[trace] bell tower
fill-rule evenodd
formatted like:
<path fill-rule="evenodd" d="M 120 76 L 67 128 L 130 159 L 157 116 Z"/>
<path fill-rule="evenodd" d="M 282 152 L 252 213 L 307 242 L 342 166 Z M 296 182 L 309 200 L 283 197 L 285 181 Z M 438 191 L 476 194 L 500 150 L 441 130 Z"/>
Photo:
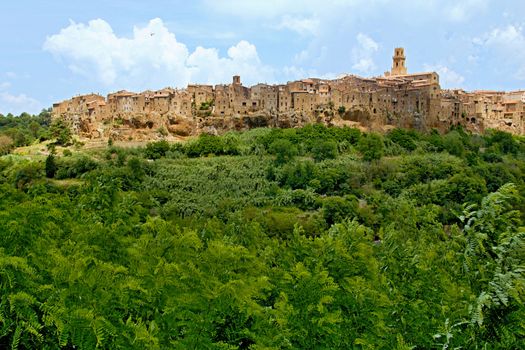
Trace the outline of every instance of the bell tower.
<path fill-rule="evenodd" d="M 404 52 L 404 48 L 395 48 L 394 52 L 392 69 L 391 70 L 391 76 L 401 75 L 405 75 L 407 74 L 407 70 L 405 64 L 406 58 Z"/>

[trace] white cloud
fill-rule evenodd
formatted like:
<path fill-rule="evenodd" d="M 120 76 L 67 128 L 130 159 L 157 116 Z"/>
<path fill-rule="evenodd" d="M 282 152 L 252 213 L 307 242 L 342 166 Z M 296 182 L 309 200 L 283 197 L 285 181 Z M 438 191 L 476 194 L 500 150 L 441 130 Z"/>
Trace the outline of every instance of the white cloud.
<path fill-rule="evenodd" d="M 11 113 L 17 115 L 23 112 L 33 113 L 37 113 L 41 110 L 42 106 L 40 102 L 35 99 L 30 97 L 25 94 L 21 94 L 15 95 L 10 93 L 6 91 L 0 91 L 0 113 L 4 114 Z"/>
<path fill-rule="evenodd" d="M 320 73 L 315 69 L 306 69 L 294 65 L 290 66 L 285 66 L 282 70 L 282 75 L 288 80 L 295 80 L 302 79 L 310 77 L 310 78 L 331 79 L 335 79 L 337 76 L 337 74 L 331 72 L 325 73 Z"/>
<path fill-rule="evenodd" d="M 363 0 L 325 0 L 321 3 L 315 0 L 303 0 L 299 2 L 295 0 L 252 0 L 248 1 L 244 0 L 205 0 L 204 3 L 207 8 L 216 13 L 224 13 L 245 18 L 275 18 L 286 14 L 291 15 L 319 13 L 324 11 L 328 12 L 332 12 L 342 8 L 348 8 L 357 4 L 366 2 Z M 374 2 L 376 0 L 370 0 L 366 3 Z"/>
<path fill-rule="evenodd" d="M 255 46 L 243 40 L 228 49 L 227 57 L 220 57 L 218 50 L 199 47 L 191 54 L 186 45 L 178 41 L 174 33 L 170 32 L 161 19 L 155 18 L 144 27 L 134 26 L 132 38 L 118 36 L 107 22 L 101 19 L 92 20 L 85 24 L 72 22 L 58 33 L 47 37 L 43 49 L 67 62 L 69 68 L 74 72 L 99 81 L 109 87 L 139 89 L 154 88 L 168 85 L 183 86 L 190 82 L 221 83 L 230 80 L 232 75 L 240 74 L 247 83 L 255 83 L 264 76 L 265 79 L 272 79 L 272 70 L 261 63 Z"/>
<path fill-rule="evenodd" d="M 17 115 L 23 112 L 34 113 L 38 113 L 41 109 L 41 103 L 35 99 L 31 98 L 24 94 L 15 95 L 7 91 L 11 86 L 11 82 L 2 82 L 0 85 L 0 113 L 4 114 L 11 113 Z"/>
<path fill-rule="evenodd" d="M 440 65 L 430 65 L 426 64 L 423 69 L 426 71 L 433 71 L 438 73 L 440 77 L 440 83 L 443 87 L 448 88 L 455 88 L 460 87 L 465 80 L 465 78 L 458 73 L 446 66 Z"/>
<path fill-rule="evenodd" d="M 299 64 L 304 62 L 309 59 L 310 55 L 309 50 L 305 49 L 295 55 L 294 58 L 294 62 L 298 63 Z"/>
<path fill-rule="evenodd" d="M 369 74 L 375 71 L 377 67 L 376 66 L 372 57 L 379 49 L 379 44 L 370 37 L 363 33 L 359 33 L 356 38 L 357 40 L 357 45 L 352 50 L 352 56 L 354 63 L 352 67 L 353 69 L 365 74 Z"/>
<path fill-rule="evenodd" d="M 188 57 L 187 62 L 188 67 L 192 81 L 212 83 L 225 83 L 229 82 L 233 74 L 239 74 L 243 80 L 247 80 L 250 84 L 256 82 L 273 81 L 273 70 L 263 65 L 258 56 L 255 46 L 246 41 L 240 41 L 238 44 L 229 48 L 227 53 L 228 57 L 223 58 L 219 57 L 218 50 L 199 47 Z"/>
<path fill-rule="evenodd" d="M 450 20 L 459 22 L 467 20 L 471 18 L 478 13 L 486 9 L 488 5 L 488 0 L 462 0 L 460 1 L 454 1 L 452 5 L 445 7 L 445 12 Z"/>
<path fill-rule="evenodd" d="M 357 40 L 359 44 L 362 49 L 368 52 L 375 52 L 379 49 L 379 45 L 373 39 L 366 35 L 360 32 L 357 36 Z"/>
<path fill-rule="evenodd" d="M 518 26 L 510 25 L 505 28 L 496 28 L 487 34 L 482 38 L 482 42 L 489 45 L 496 45 L 504 47 L 507 47 L 522 44 L 525 39 L 523 33 L 522 27 Z"/>
<path fill-rule="evenodd" d="M 319 19 L 313 18 L 306 18 L 286 15 L 281 18 L 281 22 L 275 27 L 278 29 L 285 29 L 290 30 L 296 32 L 301 35 L 317 35 L 319 31 L 319 27 L 320 23 Z"/>
<path fill-rule="evenodd" d="M 480 37 L 473 39 L 473 43 L 482 49 L 493 50 L 487 53 L 487 55 L 498 57 L 501 63 L 514 71 L 514 78 L 521 80 L 525 80 L 525 35 L 523 31 L 523 27 L 515 25 L 508 25 L 507 27 L 501 28 L 496 28 Z"/>
<path fill-rule="evenodd" d="M 4 90 L 8 89 L 11 85 L 11 83 L 9 82 L 3 82 L 1 83 L 0 84 L 0 91 L 3 90 Z"/>
<path fill-rule="evenodd" d="M 367 73 L 369 73 L 373 71 L 377 68 L 374 62 L 371 58 L 362 58 L 358 60 L 360 61 L 355 62 L 352 68 L 360 72 Z"/>

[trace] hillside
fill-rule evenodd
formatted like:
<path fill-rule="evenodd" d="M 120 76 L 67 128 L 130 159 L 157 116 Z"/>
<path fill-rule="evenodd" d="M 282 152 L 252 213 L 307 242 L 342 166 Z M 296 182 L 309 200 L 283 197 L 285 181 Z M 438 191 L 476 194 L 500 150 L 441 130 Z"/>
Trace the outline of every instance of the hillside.
<path fill-rule="evenodd" d="M 85 149 L 80 145 L 55 152 L 55 156 L 10 155 L 0 158 L 0 348 L 153 349 L 346 349 L 475 348 L 508 349 L 525 347 L 524 269 L 525 165 L 525 140 L 497 131 L 472 136 L 457 128 L 443 135 L 396 129 L 384 136 L 362 133 L 356 129 L 312 125 L 299 129 L 259 129 L 217 137 L 204 135 L 184 143 L 153 142 L 142 148 Z"/>

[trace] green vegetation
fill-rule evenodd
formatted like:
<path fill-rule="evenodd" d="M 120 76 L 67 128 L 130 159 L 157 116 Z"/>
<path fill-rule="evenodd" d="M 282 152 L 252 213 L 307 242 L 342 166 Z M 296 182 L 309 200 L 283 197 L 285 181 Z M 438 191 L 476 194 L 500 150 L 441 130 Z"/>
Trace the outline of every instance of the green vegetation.
<path fill-rule="evenodd" d="M 185 143 L 152 142 L 143 148 L 125 149 L 112 146 L 99 152 L 51 154 L 46 160 L 4 155 L 0 161 L 0 348 L 27 349 L 405 349 L 525 349 L 525 228 L 525 141 L 495 130 L 477 137 L 457 128 L 444 135 L 393 129 L 388 135 L 364 134 L 355 129 L 313 125 L 298 129 L 259 129 L 217 137 L 204 135 Z"/>
<path fill-rule="evenodd" d="M 50 139 L 52 136 L 49 129 L 51 122 L 51 118 L 50 109 L 44 109 L 40 114 L 35 116 L 23 112 L 20 116 L 15 116 L 11 114 L 4 116 L 0 114 L 0 155 L 8 153 L 12 148 L 17 147 L 26 146 L 37 140 L 42 141 Z M 67 128 L 65 132 L 70 132 Z"/>

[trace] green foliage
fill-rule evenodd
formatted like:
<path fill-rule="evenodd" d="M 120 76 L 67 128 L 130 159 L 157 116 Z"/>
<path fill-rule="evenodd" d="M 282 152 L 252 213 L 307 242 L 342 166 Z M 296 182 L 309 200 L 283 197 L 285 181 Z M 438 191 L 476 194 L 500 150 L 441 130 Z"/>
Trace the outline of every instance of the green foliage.
<path fill-rule="evenodd" d="M 399 145 L 405 149 L 409 151 L 414 151 L 418 145 L 416 143 L 418 139 L 418 135 L 414 131 L 410 130 L 411 131 L 397 128 L 391 131 L 386 137 Z"/>
<path fill-rule="evenodd" d="M 502 131 L 496 130 L 490 130 L 485 138 L 487 146 L 495 150 L 499 153 L 508 154 L 516 154 L 520 151 L 520 145 L 512 135 L 508 133 Z M 523 146 L 521 148 L 523 151 Z"/>
<path fill-rule="evenodd" d="M 312 147 L 312 152 L 313 158 L 317 161 L 321 161 L 327 159 L 335 159 L 338 155 L 337 143 L 334 141 L 324 141 L 317 144 Z"/>
<path fill-rule="evenodd" d="M 74 178 L 78 178 L 87 173 L 97 168 L 98 165 L 96 161 L 87 156 L 77 156 L 79 157 L 74 157 L 60 158 L 57 162 L 53 157 L 53 163 L 55 167 L 56 174 L 56 178 L 61 179 Z M 47 172 L 47 159 L 46 161 L 46 174 Z"/>
<path fill-rule="evenodd" d="M 288 140 L 284 139 L 282 140 L 277 140 L 272 143 L 269 148 L 270 153 L 275 155 L 275 161 L 277 165 L 281 165 L 291 161 L 298 154 L 297 148 Z"/>
<path fill-rule="evenodd" d="M 164 157 L 169 150 L 170 150 L 170 146 L 168 142 L 165 140 L 160 140 L 162 141 L 152 142 L 148 143 L 145 148 L 144 153 L 145 157 L 149 159 L 158 159 Z"/>
<path fill-rule="evenodd" d="M 184 143 L 154 142 L 141 149 L 125 149 L 112 146 L 103 151 L 51 157 L 56 167 L 55 180 L 45 179 L 50 160 L 9 155 L 0 158 L 0 348 L 37 349 L 409 349 L 525 349 L 525 267 L 525 231 L 525 161 L 518 138 L 489 133 L 478 138 L 456 129 L 444 135 L 395 130 L 383 138 L 354 129 L 314 125 L 300 129 L 260 129 L 220 136 L 202 136 Z M 29 128 L 33 117 L 26 117 L 30 138 L 44 126 Z"/>
<path fill-rule="evenodd" d="M 3 155 L 9 154 L 12 150 L 14 147 L 14 142 L 11 137 L 10 137 L 6 135 L 0 135 L 0 156 Z"/>
<path fill-rule="evenodd" d="M 214 104 L 214 102 L 213 100 L 209 100 L 211 101 L 202 102 L 200 106 L 199 105 L 199 110 L 203 111 L 206 110 L 210 109 Z"/>
<path fill-rule="evenodd" d="M 368 161 L 376 160 L 380 159 L 383 155 L 384 151 L 384 145 L 383 140 L 381 136 L 377 134 L 367 134 L 366 136 L 361 138 L 358 147 L 359 151 L 363 154 L 363 160 Z"/>
<path fill-rule="evenodd" d="M 56 173 L 57 167 L 55 162 L 55 158 L 53 154 L 49 154 L 46 158 L 45 165 L 45 169 L 46 177 L 50 178 L 54 178 Z"/>
<path fill-rule="evenodd" d="M 43 141 L 49 139 L 50 111 L 45 109 L 38 115 L 31 115 L 24 113 L 18 116 L 14 116 L 10 114 L 3 116 L 0 113 L 0 155 L 8 153 L 13 147 L 17 147 L 26 146 L 37 140 Z"/>
<path fill-rule="evenodd" d="M 211 135 L 205 134 L 201 134 L 199 138 L 190 143 L 184 147 L 186 154 L 190 157 L 195 157 L 213 155 L 235 155 L 239 154 L 238 147 L 238 140 L 231 134 L 223 137 L 219 137 Z"/>
<path fill-rule="evenodd" d="M 463 143 L 462 137 L 458 131 L 451 131 L 444 136 L 443 141 L 443 145 L 444 149 L 448 151 L 451 154 L 460 157 L 464 155 L 465 151 L 465 146 Z"/>
<path fill-rule="evenodd" d="M 52 137 L 56 140 L 56 144 L 64 146 L 70 145 L 72 141 L 72 133 L 70 127 L 61 119 L 57 119 L 52 122 L 50 128 L 50 132 Z"/>

